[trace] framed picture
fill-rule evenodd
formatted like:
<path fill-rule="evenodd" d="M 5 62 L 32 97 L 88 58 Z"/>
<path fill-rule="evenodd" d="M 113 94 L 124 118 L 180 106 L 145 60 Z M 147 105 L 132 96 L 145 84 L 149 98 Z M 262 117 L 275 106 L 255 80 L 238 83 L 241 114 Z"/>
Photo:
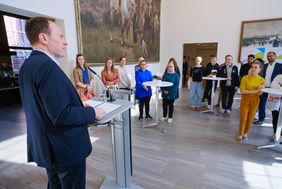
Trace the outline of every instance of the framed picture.
<path fill-rule="evenodd" d="M 250 54 L 254 54 L 256 58 L 262 58 L 263 60 L 267 60 L 266 57 L 267 53 L 272 51 L 276 53 L 277 57 L 276 58 L 278 62 L 282 62 L 282 18 L 277 18 L 273 19 L 260 20 L 248 21 L 243 21 L 241 29 L 241 37 L 239 55 L 239 61 L 243 63 L 247 62 L 247 56 Z"/>
<path fill-rule="evenodd" d="M 121 56 L 127 56 L 127 62 L 132 62 L 136 63 L 139 56 L 143 56 L 148 62 L 159 62 L 160 38 L 160 12 L 161 0 L 79 0 L 75 0 L 77 24 L 79 51 L 84 54 L 87 63 L 89 63 L 94 66 L 104 64 L 105 60 L 109 57 L 113 58 L 117 62 Z"/>

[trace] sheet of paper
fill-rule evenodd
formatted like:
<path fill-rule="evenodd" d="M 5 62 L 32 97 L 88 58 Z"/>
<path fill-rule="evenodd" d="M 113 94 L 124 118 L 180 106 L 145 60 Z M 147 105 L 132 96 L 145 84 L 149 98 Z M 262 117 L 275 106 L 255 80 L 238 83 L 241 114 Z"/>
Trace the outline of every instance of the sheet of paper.
<path fill-rule="evenodd" d="M 107 114 L 119 108 L 121 105 L 114 104 L 105 102 L 105 103 L 98 105 L 97 107 L 101 108 L 105 110 L 105 114 Z"/>
<path fill-rule="evenodd" d="M 95 107 L 105 102 L 93 100 L 89 99 L 91 100 L 84 101 L 83 104 L 86 105 L 93 107 Z"/>

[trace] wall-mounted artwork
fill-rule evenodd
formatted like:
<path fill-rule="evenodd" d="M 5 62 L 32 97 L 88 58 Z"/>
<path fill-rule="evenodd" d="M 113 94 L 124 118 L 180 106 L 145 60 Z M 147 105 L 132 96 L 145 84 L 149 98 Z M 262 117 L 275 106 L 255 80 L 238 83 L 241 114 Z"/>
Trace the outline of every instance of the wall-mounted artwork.
<path fill-rule="evenodd" d="M 144 56 L 147 61 L 151 62 L 155 62 L 159 61 L 160 40 L 160 12 L 161 0 L 75 0 L 76 5 L 76 9 L 79 51 L 83 53 L 87 62 L 97 65 L 104 63 L 107 57 L 111 57 L 118 61 L 119 57 L 123 55 L 127 57 L 127 62 L 136 62 L 139 56 Z"/>
<path fill-rule="evenodd" d="M 260 20 L 250 21 L 243 21 L 241 31 L 241 41 L 239 55 L 239 60 L 242 62 L 247 62 L 247 58 L 248 54 L 254 54 L 256 58 L 261 58 L 267 61 L 266 57 L 267 53 L 271 51 L 276 52 L 278 61 L 282 63 L 282 18 L 277 18 L 275 19 Z"/>

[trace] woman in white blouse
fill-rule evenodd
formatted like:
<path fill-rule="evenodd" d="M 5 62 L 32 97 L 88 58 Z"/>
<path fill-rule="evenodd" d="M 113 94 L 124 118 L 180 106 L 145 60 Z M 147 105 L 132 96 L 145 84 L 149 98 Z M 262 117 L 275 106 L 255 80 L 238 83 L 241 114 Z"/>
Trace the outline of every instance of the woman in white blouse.
<path fill-rule="evenodd" d="M 122 89 L 130 89 L 131 87 L 131 82 L 128 72 L 127 72 L 125 64 L 126 64 L 126 57 L 124 56 L 122 56 L 119 61 L 120 61 L 120 67 L 118 69 L 120 76 L 120 81 L 119 88 Z"/>

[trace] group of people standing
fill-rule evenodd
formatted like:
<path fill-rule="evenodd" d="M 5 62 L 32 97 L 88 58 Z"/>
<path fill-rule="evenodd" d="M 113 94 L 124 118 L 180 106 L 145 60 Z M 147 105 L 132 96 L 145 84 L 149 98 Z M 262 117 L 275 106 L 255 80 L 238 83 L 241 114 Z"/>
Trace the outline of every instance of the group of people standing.
<path fill-rule="evenodd" d="M 280 96 L 269 95 L 261 90 L 265 87 L 280 88 L 282 85 L 282 68 L 280 63 L 276 62 L 276 52 L 269 52 L 267 56 L 268 63 L 264 63 L 264 60 L 260 58 L 255 58 L 253 54 L 248 55 L 248 62 L 242 65 L 239 72 L 238 67 L 232 63 L 232 55 L 225 55 L 225 62 L 220 65 L 218 64 L 214 55 L 210 55 L 210 61 L 205 68 L 201 65 L 202 57 L 196 57 L 195 62 L 195 66 L 191 68 L 188 83 L 188 88 L 190 88 L 190 106 L 193 111 L 197 110 L 201 110 L 202 104 L 206 99 L 208 102 L 208 108 L 210 108 L 211 102 L 211 96 L 212 90 L 216 91 L 217 81 L 215 81 L 214 89 L 212 89 L 212 81 L 208 80 L 206 82 L 204 93 L 203 92 L 202 84 L 204 76 L 211 77 L 215 75 L 227 79 L 220 81 L 219 103 L 221 100 L 222 108 L 222 113 L 230 113 L 232 109 L 233 100 L 236 92 L 239 87 L 242 94 L 240 105 L 240 124 L 239 135 L 235 138 L 240 141 L 248 138 L 247 134 L 252 124 L 262 124 L 265 118 L 266 104 L 272 112 L 272 120 L 274 136 L 276 135 L 279 111 Z M 259 114 L 258 119 L 254 121 L 254 117 L 258 109 Z"/>
<path fill-rule="evenodd" d="M 207 99 L 209 108 L 211 104 L 211 98 L 212 90 L 216 90 L 217 81 L 215 81 L 214 89 L 212 89 L 212 81 L 207 79 L 206 83 L 204 93 L 203 92 L 202 84 L 204 76 L 211 77 L 215 76 L 226 78 L 226 80 L 220 81 L 221 95 L 221 99 L 223 113 L 230 113 L 232 108 L 233 100 L 235 92 L 239 86 L 239 79 L 238 70 L 237 66 L 232 63 L 233 56 L 226 54 L 224 63 L 220 65 L 217 62 L 216 55 L 210 55 L 210 61 L 205 68 L 201 65 L 202 57 L 198 56 L 195 60 L 196 63 L 194 67 L 191 67 L 189 80 L 188 81 L 188 88 L 190 88 L 190 106 L 193 111 L 202 109 L 202 103 Z"/>
<path fill-rule="evenodd" d="M 143 82 L 152 81 L 153 77 L 152 72 L 147 69 L 147 64 L 143 56 L 138 58 L 139 63 L 135 68 L 135 95 L 138 100 L 139 108 L 139 120 L 143 120 L 144 105 L 145 107 L 145 118 L 152 120 L 152 116 L 150 114 L 150 102 L 152 94 L 152 90 L 150 86 L 148 86 Z M 167 120 L 168 122 L 172 122 L 172 118 L 174 109 L 174 101 L 179 97 L 178 88 L 179 86 L 180 72 L 175 59 L 171 58 L 168 63 L 164 74 L 162 80 L 172 82 L 173 86 L 161 88 L 162 92 L 163 102 L 163 121 Z M 119 68 L 115 68 L 113 60 L 110 58 L 107 59 L 105 63 L 104 68 L 101 73 L 102 82 L 110 89 L 115 88 L 130 90 L 132 90 L 131 79 L 126 68 L 126 57 L 122 56 L 119 60 L 120 64 Z M 76 67 L 73 72 L 74 76 L 75 85 L 78 93 L 82 101 L 84 101 L 94 97 L 93 83 L 94 81 L 93 77 L 87 68 L 85 64 L 85 60 L 83 54 L 77 54 L 76 59 Z"/>

